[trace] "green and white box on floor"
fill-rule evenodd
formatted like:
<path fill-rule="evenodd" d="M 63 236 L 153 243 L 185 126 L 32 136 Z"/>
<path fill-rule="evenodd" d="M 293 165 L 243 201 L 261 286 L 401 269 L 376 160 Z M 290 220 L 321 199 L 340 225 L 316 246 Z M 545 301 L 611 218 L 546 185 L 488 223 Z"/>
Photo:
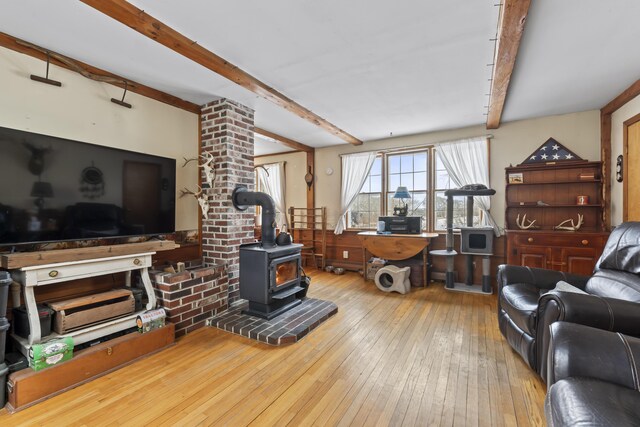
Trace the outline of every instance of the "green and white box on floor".
<path fill-rule="evenodd" d="M 71 359 L 73 356 L 74 343 L 72 337 L 63 337 L 45 343 L 35 344 L 29 349 L 29 365 L 33 370 L 38 371 L 48 367 L 53 366 L 67 360 Z"/>

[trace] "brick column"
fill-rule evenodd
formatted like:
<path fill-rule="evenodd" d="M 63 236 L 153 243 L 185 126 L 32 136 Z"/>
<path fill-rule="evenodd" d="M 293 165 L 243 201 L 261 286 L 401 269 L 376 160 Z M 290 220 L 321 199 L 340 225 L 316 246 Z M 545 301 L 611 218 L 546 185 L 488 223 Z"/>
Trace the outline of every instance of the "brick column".
<path fill-rule="evenodd" d="M 255 209 L 251 208 L 243 212 L 237 210 L 232 206 L 231 195 L 237 184 L 245 184 L 250 190 L 254 189 L 254 171 L 253 167 L 254 141 L 254 119 L 253 110 L 228 99 L 219 99 L 203 106 L 201 113 L 201 151 L 213 153 L 216 176 L 213 188 L 206 188 L 204 173 L 201 178 L 203 189 L 209 198 L 211 208 L 207 219 L 203 219 L 202 226 L 203 260 L 206 266 L 214 266 L 225 265 L 228 278 L 228 295 L 220 295 L 218 299 L 224 299 L 224 307 L 239 299 L 239 244 L 253 242 L 254 213 Z"/>

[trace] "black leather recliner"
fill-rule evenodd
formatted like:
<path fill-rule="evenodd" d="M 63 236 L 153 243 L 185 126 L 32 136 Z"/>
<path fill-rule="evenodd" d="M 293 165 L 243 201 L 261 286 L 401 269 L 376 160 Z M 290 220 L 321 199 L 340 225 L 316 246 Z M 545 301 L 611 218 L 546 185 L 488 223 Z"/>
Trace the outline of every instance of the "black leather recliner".
<path fill-rule="evenodd" d="M 609 237 L 592 277 L 580 276 L 549 270 L 507 265 L 501 265 L 498 270 L 498 317 L 500 330 L 509 343 L 540 376 L 545 380 L 549 337 L 549 325 L 561 320 L 634 335 L 640 320 L 640 222 L 629 222 L 616 227 Z M 552 291 L 556 284 L 561 279 L 583 290 L 588 294 Z"/>
<path fill-rule="evenodd" d="M 640 425 L 640 382 L 638 376 L 640 357 L 640 339 L 582 325 L 564 322 L 557 322 L 550 326 L 550 342 L 547 379 L 548 391 L 545 401 L 545 414 L 548 425 L 552 427 L 569 426 L 614 426 L 619 427 Z"/>

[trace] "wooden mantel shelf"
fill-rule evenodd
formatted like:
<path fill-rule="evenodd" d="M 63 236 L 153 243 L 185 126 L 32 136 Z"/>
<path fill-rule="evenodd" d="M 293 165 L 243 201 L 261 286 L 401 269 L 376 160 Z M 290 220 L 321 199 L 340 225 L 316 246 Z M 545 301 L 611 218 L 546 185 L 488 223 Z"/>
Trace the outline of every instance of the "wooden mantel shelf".
<path fill-rule="evenodd" d="M 14 253 L 0 255 L 0 266 L 4 269 L 17 269 L 29 266 L 36 266 L 64 262 L 103 258 L 140 253 L 164 251 L 179 248 L 179 245 L 172 241 L 150 241 L 144 242 L 92 247 L 54 250 L 34 252 Z"/>

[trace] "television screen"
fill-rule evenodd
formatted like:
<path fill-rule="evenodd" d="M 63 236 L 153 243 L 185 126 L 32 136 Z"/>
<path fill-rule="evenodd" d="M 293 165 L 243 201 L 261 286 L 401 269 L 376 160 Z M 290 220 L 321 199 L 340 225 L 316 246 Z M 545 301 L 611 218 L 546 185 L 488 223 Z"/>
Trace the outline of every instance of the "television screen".
<path fill-rule="evenodd" d="M 0 245 L 68 240 L 163 234 L 175 232 L 175 193 L 176 161 L 172 159 L 0 127 Z"/>

